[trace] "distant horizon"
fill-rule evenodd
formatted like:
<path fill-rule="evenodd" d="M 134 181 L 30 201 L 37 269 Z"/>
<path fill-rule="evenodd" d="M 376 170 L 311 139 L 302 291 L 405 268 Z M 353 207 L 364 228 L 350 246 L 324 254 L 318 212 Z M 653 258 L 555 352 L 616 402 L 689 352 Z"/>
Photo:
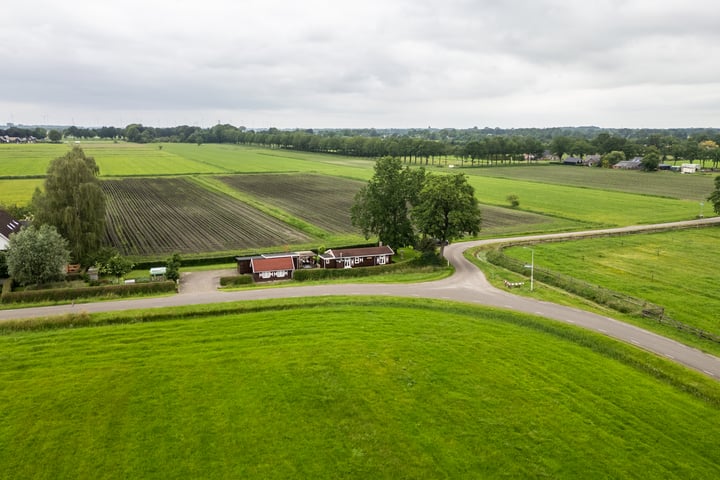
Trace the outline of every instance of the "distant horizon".
<path fill-rule="evenodd" d="M 167 128 L 175 128 L 181 126 L 187 126 L 193 128 L 209 129 L 217 125 L 230 125 L 237 128 L 244 128 L 248 130 L 267 130 L 273 128 L 283 131 L 302 130 L 436 130 L 537 130 L 572 129 L 624 130 L 720 130 L 720 127 L 708 126 L 639 127 L 606 126 L 592 125 L 560 125 L 539 127 L 535 126 L 506 127 L 500 126 L 487 126 L 449 127 L 445 126 L 407 127 L 398 126 L 392 127 L 379 127 L 375 126 L 359 127 L 348 127 L 344 126 L 330 127 L 314 127 L 310 126 L 282 127 L 275 126 L 253 127 L 225 122 L 204 126 L 185 123 L 180 123 L 164 125 L 154 125 L 137 122 L 132 122 L 121 126 L 112 124 L 93 125 L 65 124 L 21 123 L 6 122 L 0 126 L 1 131 L 11 128 L 27 129 L 31 128 L 60 129 L 74 128 L 87 129 L 113 128 L 124 129 L 130 125 L 142 125 L 143 127 L 160 129 Z"/>

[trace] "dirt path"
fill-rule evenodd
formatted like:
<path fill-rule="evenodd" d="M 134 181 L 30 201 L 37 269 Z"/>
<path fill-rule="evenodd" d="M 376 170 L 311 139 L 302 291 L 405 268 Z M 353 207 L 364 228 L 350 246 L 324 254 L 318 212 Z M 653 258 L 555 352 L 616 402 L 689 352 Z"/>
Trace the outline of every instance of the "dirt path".
<path fill-rule="evenodd" d="M 235 269 L 225 269 L 223 270 L 200 271 L 192 272 L 185 272 L 181 273 L 179 288 L 179 294 L 186 294 L 193 293 L 198 294 L 216 292 L 220 284 L 220 278 L 224 276 L 230 276 L 238 274 Z"/>

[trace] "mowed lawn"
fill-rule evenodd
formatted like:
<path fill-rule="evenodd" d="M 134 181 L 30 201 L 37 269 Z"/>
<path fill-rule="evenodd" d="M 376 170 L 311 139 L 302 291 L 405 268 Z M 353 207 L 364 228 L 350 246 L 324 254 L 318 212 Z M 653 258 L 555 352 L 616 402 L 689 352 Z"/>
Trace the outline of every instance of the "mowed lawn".
<path fill-rule="evenodd" d="M 571 276 L 590 283 L 641 298 L 664 307 L 667 315 L 679 321 L 713 333 L 720 336 L 720 291 L 718 287 L 718 266 L 720 262 L 720 227 L 709 227 L 698 229 L 673 231 L 664 233 L 631 235 L 534 245 L 535 266 Z M 530 260 L 530 252 L 520 246 L 504 250 L 507 255 L 526 261 Z"/>
<path fill-rule="evenodd" d="M 446 303 L 421 301 L 366 299 L 327 299 L 316 306 L 305 300 L 237 306 L 247 311 L 179 320 L 5 334 L 0 337 L 0 469 L 4 478 L 314 478 L 413 478 L 718 478 L 720 474 L 720 408 L 609 357 L 622 353 L 651 362 L 666 362 L 604 338 L 510 313 Z M 575 334 L 603 347 L 593 350 L 566 339 Z M 709 381 L 689 374 L 690 383 Z"/>

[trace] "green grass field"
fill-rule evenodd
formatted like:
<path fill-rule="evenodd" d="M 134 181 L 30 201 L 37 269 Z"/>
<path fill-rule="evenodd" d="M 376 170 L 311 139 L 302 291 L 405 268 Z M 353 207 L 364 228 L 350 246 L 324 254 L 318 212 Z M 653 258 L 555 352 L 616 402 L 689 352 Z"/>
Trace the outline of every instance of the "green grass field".
<path fill-rule="evenodd" d="M 667 197 L 698 202 L 704 201 L 714 188 L 713 181 L 715 175 L 703 174 L 683 175 L 667 171 L 650 173 L 635 171 L 626 171 L 602 168 L 592 168 L 557 165 L 522 165 L 522 166 L 464 169 L 460 171 L 469 175 L 491 177 L 579 187 L 646 195 Z"/>
<path fill-rule="evenodd" d="M 299 300 L 214 307 L 216 313 L 173 321 L 173 315 L 190 315 L 199 308 L 160 313 L 164 321 L 9 333 L 0 336 L 0 470 L 2 478 L 390 478 L 716 478 L 720 473 L 720 451 L 715 447 L 720 428 L 719 385 L 642 352 L 592 334 L 519 315 L 440 302 L 381 299 L 343 299 Z"/>
<path fill-rule="evenodd" d="M 641 298 L 664 307 L 667 315 L 686 324 L 720 335 L 720 293 L 717 288 L 717 266 L 720 262 L 720 252 L 717 247 L 720 242 L 720 227 L 710 227 L 700 229 L 684 230 L 653 234 L 631 235 L 534 245 L 536 266 L 571 276 L 607 288 Z M 520 247 L 505 249 L 505 254 L 525 261 L 529 260 L 529 251 Z"/>
<path fill-rule="evenodd" d="M 34 192 L 36 188 L 43 188 L 43 179 L 18 179 L 6 180 L 0 179 L 0 204 L 5 205 L 26 205 L 30 203 Z"/>

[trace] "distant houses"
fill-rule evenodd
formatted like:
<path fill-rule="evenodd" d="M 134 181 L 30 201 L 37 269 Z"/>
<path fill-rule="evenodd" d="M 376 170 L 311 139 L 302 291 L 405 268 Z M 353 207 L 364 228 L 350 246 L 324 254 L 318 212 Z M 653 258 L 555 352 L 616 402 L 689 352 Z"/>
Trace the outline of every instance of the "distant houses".
<path fill-rule="evenodd" d="M 601 158 L 600 155 L 587 155 L 582 158 L 571 156 L 567 157 L 562 161 L 563 165 L 582 166 L 595 166 L 599 163 Z"/>
<path fill-rule="evenodd" d="M 0 143 L 13 144 L 36 143 L 38 139 L 32 136 L 26 137 L 17 137 L 5 135 L 0 136 Z"/>

